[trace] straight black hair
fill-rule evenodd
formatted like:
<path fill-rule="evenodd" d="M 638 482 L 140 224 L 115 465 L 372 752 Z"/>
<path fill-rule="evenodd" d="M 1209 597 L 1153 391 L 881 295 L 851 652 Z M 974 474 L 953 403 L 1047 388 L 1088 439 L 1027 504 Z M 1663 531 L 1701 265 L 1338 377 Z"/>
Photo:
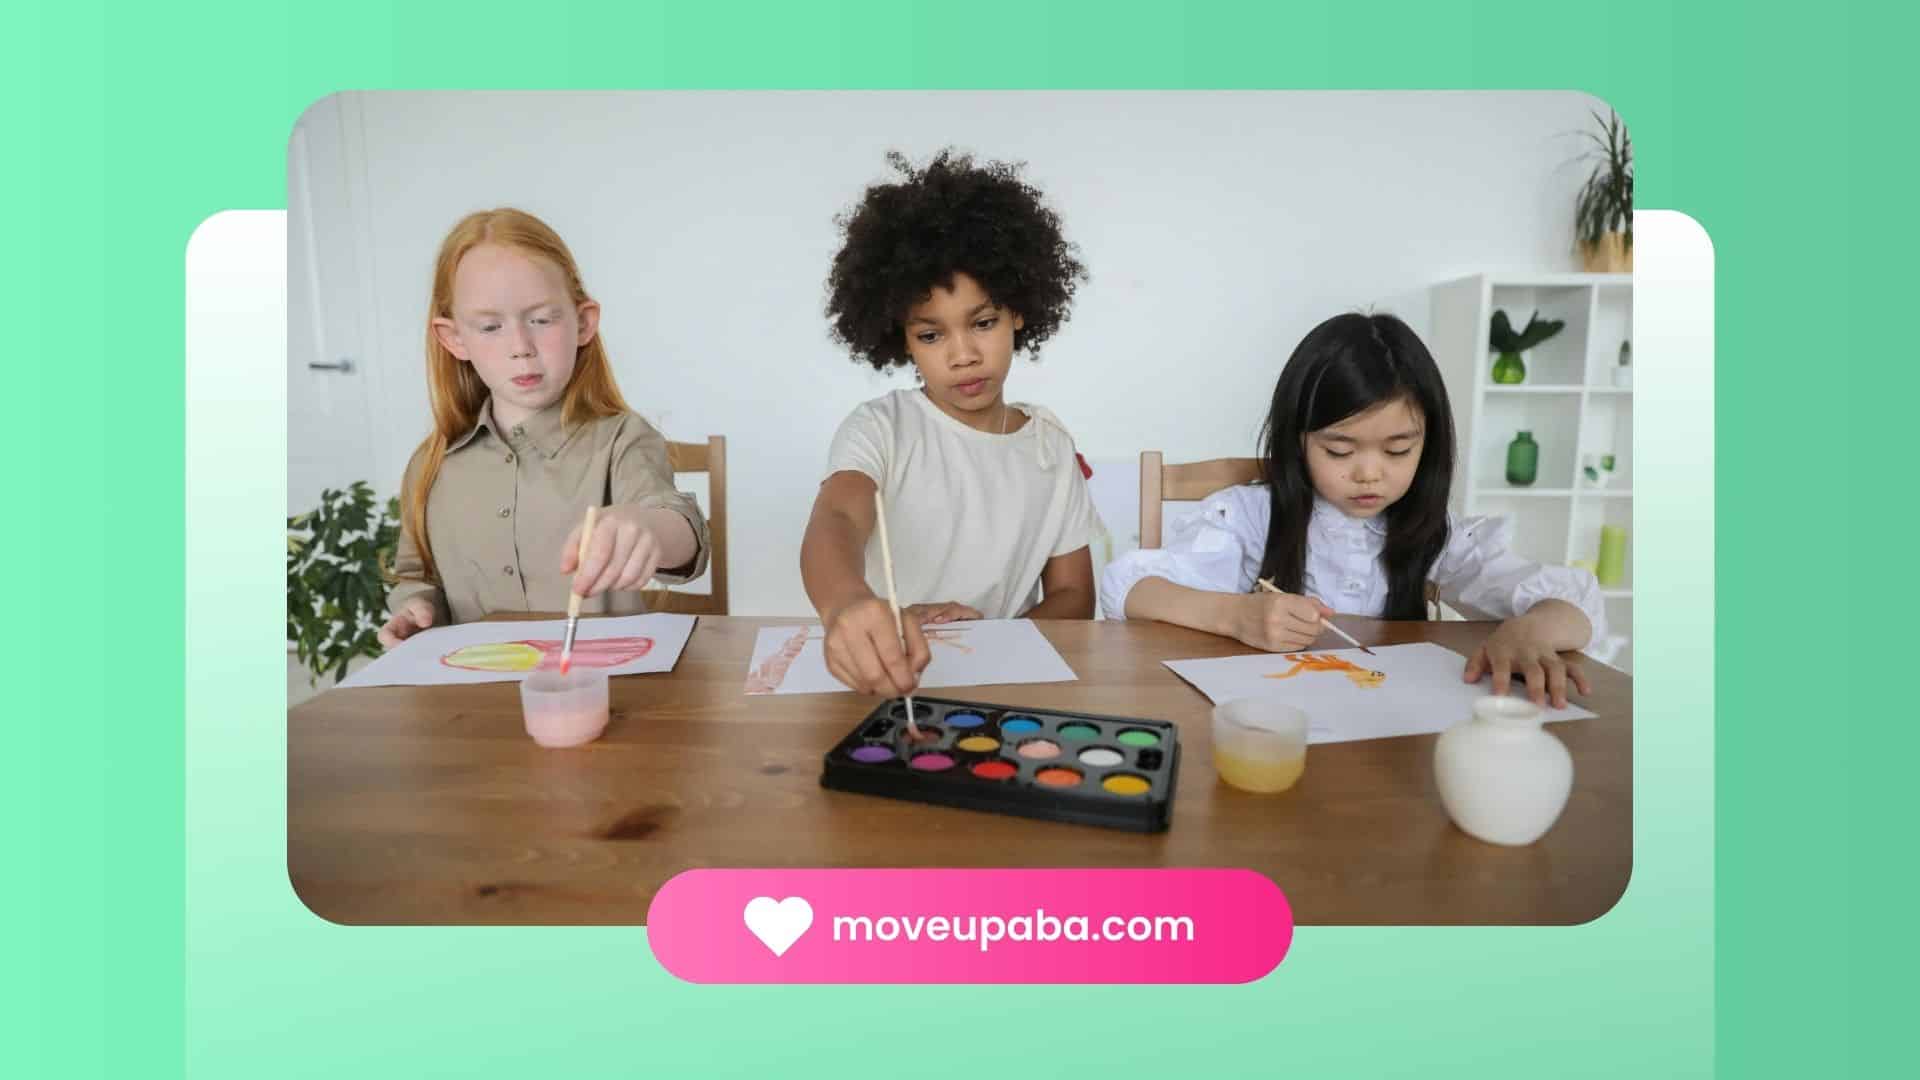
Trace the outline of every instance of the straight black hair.
<path fill-rule="evenodd" d="M 1453 421 L 1443 380 L 1428 349 L 1405 323 L 1390 315 L 1345 314 L 1328 319 L 1309 332 L 1292 354 L 1278 379 L 1260 441 L 1272 512 L 1260 574 L 1291 594 L 1302 592 L 1314 491 L 1306 461 L 1305 437 L 1383 403 L 1404 400 L 1417 407 L 1423 418 L 1425 437 L 1414 479 L 1405 495 L 1386 509 L 1387 540 L 1383 556 L 1390 586 L 1382 618 L 1426 619 L 1426 581 L 1448 540 L 1447 506 L 1456 452 Z"/>

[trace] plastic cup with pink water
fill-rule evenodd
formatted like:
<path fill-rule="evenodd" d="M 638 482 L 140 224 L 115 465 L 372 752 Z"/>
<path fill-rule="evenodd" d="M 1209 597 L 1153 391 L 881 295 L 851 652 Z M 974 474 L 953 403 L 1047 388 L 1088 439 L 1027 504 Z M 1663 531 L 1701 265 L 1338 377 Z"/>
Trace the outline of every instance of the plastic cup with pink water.
<path fill-rule="evenodd" d="M 609 721 L 609 679 L 605 670 L 581 668 L 564 675 L 557 671 L 534 671 L 521 682 L 520 691 L 527 733 L 541 746 L 555 748 L 581 746 L 601 736 Z"/>

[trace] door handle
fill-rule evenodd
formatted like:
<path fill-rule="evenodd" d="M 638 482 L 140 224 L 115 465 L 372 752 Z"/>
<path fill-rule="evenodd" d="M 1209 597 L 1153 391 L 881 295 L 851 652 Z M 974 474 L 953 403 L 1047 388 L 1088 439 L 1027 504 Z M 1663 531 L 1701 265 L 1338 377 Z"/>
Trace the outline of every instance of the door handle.
<path fill-rule="evenodd" d="M 350 373 L 353 369 L 353 363 L 351 357 L 342 357 L 336 362 L 309 362 L 307 366 L 312 370 L 337 371 L 344 373 Z"/>

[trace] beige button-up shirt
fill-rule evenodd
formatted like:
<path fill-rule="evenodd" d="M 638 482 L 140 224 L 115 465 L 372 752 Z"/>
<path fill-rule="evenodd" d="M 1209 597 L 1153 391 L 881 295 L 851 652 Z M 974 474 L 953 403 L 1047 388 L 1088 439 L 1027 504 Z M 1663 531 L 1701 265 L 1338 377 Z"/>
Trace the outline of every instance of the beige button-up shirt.
<path fill-rule="evenodd" d="M 558 403 L 503 432 L 495 425 L 489 400 L 473 430 L 451 444 L 427 500 L 427 528 L 441 583 L 401 580 L 388 594 L 389 611 L 396 611 L 412 596 L 425 594 L 437 605 L 437 625 L 470 622 L 499 611 L 565 611 L 573 579 L 559 571 L 566 537 L 583 520 L 588 505 L 610 506 L 627 504 L 672 509 L 687 518 L 699 546 L 691 565 L 662 570 L 655 581 L 684 584 L 705 571 L 710 548 L 708 527 L 693 498 L 675 489 L 663 436 L 637 414 L 627 413 L 565 428 Z M 646 611 L 641 592 L 607 592 L 582 602 L 583 613 L 630 614 Z M 394 572 L 401 579 L 422 577 L 425 565 L 412 537 L 403 529 L 396 551 Z M 403 478 L 403 502 L 417 480 L 417 455 Z"/>

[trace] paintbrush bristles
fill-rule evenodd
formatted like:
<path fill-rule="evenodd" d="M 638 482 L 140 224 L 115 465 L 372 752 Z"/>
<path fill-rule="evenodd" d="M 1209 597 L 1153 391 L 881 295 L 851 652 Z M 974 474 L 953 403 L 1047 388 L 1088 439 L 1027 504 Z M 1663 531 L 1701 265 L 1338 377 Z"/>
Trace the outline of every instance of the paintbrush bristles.
<path fill-rule="evenodd" d="M 1329 620 L 1322 618 L 1321 625 L 1325 628 L 1355 647 L 1370 655 L 1374 655 L 1372 650 L 1347 633 Z"/>
<path fill-rule="evenodd" d="M 884 499 L 876 486 L 874 497 L 876 517 L 876 526 L 882 549 L 884 576 L 888 592 L 888 601 L 896 626 L 896 632 L 900 638 L 904 653 L 907 646 L 903 616 L 898 600 L 886 522 Z M 911 693 L 904 696 L 909 736 L 917 737 L 919 733 Z"/>

